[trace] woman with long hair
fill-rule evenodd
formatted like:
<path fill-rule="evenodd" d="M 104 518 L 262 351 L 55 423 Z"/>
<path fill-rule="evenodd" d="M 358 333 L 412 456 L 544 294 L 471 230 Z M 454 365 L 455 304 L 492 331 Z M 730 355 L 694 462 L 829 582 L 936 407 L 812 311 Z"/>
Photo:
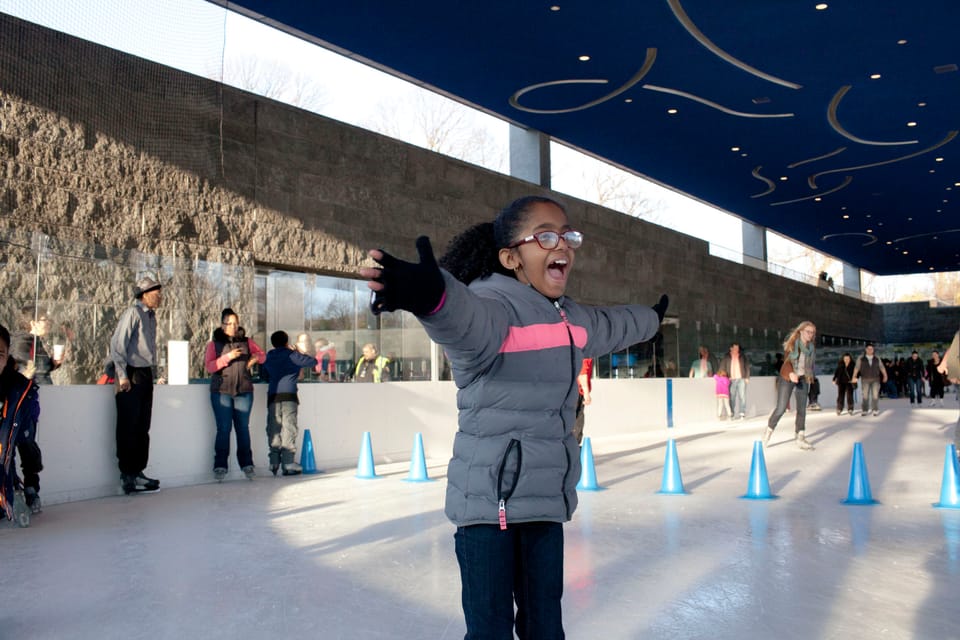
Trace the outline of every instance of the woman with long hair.
<path fill-rule="evenodd" d="M 791 393 L 795 394 L 796 404 L 795 439 L 798 448 L 811 451 L 814 447 L 805 439 L 805 418 L 809 386 L 814 376 L 816 326 L 810 321 L 803 321 L 792 330 L 783 344 L 784 354 L 784 363 L 779 373 L 781 381 L 777 391 L 777 405 L 770 417 L 763 438 L 764 446 L 767 446 L 778 423 L 787 408 Z"/>

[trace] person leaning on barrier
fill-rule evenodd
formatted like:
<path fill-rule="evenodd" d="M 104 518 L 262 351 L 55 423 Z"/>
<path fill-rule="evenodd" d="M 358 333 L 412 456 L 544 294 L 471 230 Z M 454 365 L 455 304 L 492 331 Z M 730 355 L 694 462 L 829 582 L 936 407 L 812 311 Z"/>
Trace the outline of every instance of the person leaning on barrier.
<path fill-rule="evenodd" d="M 371 343 L 367 343 L 362 348 L 362 357 L 359 359 L 355 368 L 353 382 L 368 383 L 377 383 L 390 381 L 391 377 L 389 366 L 390 359 L 379 355 L 376 346 Z"/>
<path fill-rule="evenodd" d="M 156 311 L 163 301 L 162 284 L 149 276 L 137 281 L 134 292 L 136 303 L 121 314 L 110 342 L 110 355 L 116 371 L 115 400 L 117 411 L 116 434 L 117 455 L 122 488 L 125 494 L 159 490 L 159 481 L 143 474 L 148 462 L 156 360 L 156 336 L 157 330 Z M 164 378 L 158 376 L 156 384 L 165 384 Z"/>

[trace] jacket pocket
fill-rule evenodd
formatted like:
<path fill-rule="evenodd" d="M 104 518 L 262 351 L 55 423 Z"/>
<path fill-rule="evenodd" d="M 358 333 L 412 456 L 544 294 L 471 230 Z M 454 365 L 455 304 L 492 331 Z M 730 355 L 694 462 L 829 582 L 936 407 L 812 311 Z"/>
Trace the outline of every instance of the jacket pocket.
<path fill-rule="evenodd" d="M 514 492 L 518 483 L 522 466 L 522 449 L 520 440 L 511 438 L 502 457 L 497 474 L 497 486 L 498 518 L 501 530 L 506 529 L 506 503 Z"/>

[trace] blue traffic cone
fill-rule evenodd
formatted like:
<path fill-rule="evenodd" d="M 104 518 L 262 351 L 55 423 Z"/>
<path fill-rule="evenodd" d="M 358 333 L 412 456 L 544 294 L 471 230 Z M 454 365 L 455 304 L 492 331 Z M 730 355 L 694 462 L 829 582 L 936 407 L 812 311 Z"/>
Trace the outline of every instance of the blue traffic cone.
<path fill-rule="evenodd" d="M 300 458 L 300 463 L 303 474 L 315 474 L 319 472 L 316 465 L 314 450 L 310 429 L 304 429 L 303 441 Z"/>
<path fill-rule="evenodd" d="M 848 495 L 846 499 L 842 501 L 844 504 L 865 505 L 869 505 L 878 503 L 872 497 L 869 482 L 868 474 L 861 443 L 857 442 L 854 447 L 848 491 Z"/>
<path fill-rule="evenodd" d="M 599 491 L 605 489 L 598 485 L 594 463 L 590 437 L 584 437 L 581 449 L 581 476 L 576 488 L 579 491 Z"/>
<path fill-rule="evenodd" d="M 688 493 L 684 489 L 679 464 L 675 440 L 671 438 L 667 442 L 661 489 L 656 493 L 663 494 L 684 494 Z"/>
<path fill-rule="evenodd" d="M 430 482 L 433 480 L 428 477 L 423 446 L 422 435 L 419 431 L 415 436 L 408 476 L 403 480 L 407 482 Z"/>
<path fill-rule="evenodd" d="M 754 442 L 753 452 L 747 493 L 741 497 L 745 499 L 764 500 L 775 499 L 777 496 L 772 495 L 769 484 L 763 451 L 763 446 L 760 440 Z"/>
<path fill-rule="evenodd" d="M 375 472 L 374 461 L 373 457 L 370 432 L 366 431 L 363 435 L 362 444 L 358 462 L 356 477 L 362 479 L 375 479 L 378 477 Z"/>
<path fill-rule="evenodd" d="M 933 504 L 933 507 L 947 509 L 960 509 L 960 468 L 960 463 L 958 463 L 956 446 L 950 443 L 946 448 L 942 480 L 940 498 L 939 502 Z"/>

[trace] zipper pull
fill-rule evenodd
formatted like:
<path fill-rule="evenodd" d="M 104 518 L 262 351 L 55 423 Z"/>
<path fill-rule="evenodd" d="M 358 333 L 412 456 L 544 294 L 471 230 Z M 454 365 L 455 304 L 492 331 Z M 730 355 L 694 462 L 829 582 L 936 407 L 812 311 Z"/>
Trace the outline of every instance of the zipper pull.
<path fill-rule="evenodd" d="M 507 528 L 506 516 L 505 507 L 505 501 L 500 498 L 498 507 L 499 515 L 498 513 L 499 520 L 500 530 L 506 530 Z"/>

